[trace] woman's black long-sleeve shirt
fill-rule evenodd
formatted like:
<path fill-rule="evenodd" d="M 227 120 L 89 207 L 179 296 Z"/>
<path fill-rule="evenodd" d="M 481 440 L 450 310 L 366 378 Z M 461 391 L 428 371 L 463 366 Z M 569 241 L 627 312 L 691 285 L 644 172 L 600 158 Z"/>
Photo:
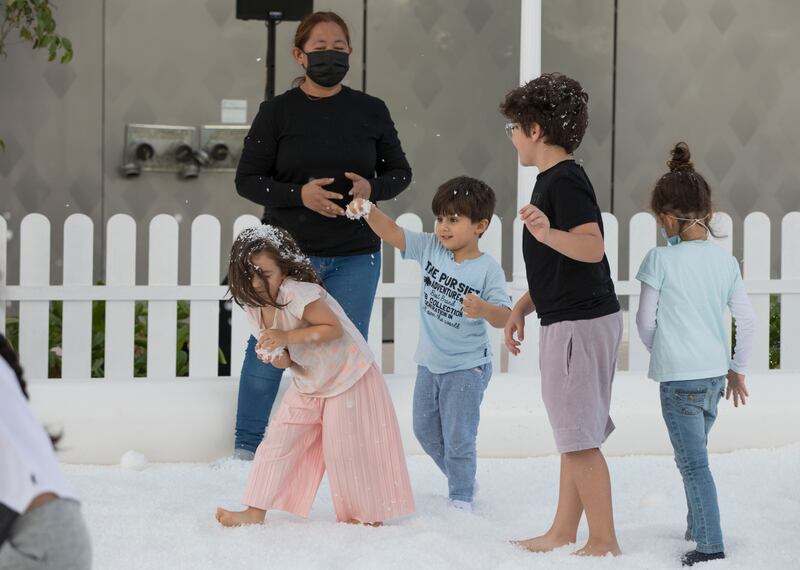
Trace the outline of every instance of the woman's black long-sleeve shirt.
<path fill-rule="evenodd" d="M 324 257 L 373 253 L 380 249 L 380 240 L 363 220 L 352 221 L 343 216 L 328 218 L 302 206 L 301 187 L 312 179 L 335 178 L 334 182 L 324 188 L 344 195 L 344 200 L 335 200 L 342 208 L 351 201 L 352 182 L 344 176 L 344 172 L 353 172 L 369 180 L 372 189 L 370 201 L 391 200 L 411 183 L 411 169 L 403 151 L 388 109 L 382 100 L 344 86 L 340 92 L 331 97 L 311 99 L 298 87 L 262 103 L 246 138 L 235 178 L 237 192 L 242 196 L 265 207 L 263 222 L 284 228 L 290 232 L 306 254 Z"/>

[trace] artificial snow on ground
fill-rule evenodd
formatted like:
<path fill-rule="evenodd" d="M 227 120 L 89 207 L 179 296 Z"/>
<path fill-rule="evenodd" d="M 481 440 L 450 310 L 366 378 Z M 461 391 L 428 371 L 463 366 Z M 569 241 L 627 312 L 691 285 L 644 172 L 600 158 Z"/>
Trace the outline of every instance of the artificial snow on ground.
<path fill-rule="evenodd" d="M 215 507 L 238 508 L 250 464 L 229 459 L 210 464 L 151 464 L 140 471 L 105 466 L 63 465 L 74 491 L 80 496 L 93 540 L 95 570 L 153 569 L 385 569 L 457 569 L 576 568 L 651 569 L 680 567 L 679 556 L 691 546 L 683 540 L 686 509 L 681 480 L 671 457 L 610 457 L 616 525 L 623 556 L 617 559 L 591 559 L 569 556 L 586 538 L 585 521 L 579 530 L 578 545 L 547 554 L 530 554 L 509 544 L 507 540 L 529 537 L 547 530 L 556 506 L 559 459 L 555 457 L 524 459 L 480 459 L 478 466 L 479 493 L 473 515 L 454 510 L 447 505 L 445 480 L 429 458 L 414 455 L 408 461 L 417 504 L 417 515 L 377 528 L 336 524 L 325 479 L 309 520 L 278 512 L 269 513 L 266 525 L 223 529 L 214 518 Z M 800 445 L 773 449 L 748 450 L 712 456 L 711 465 L 717 483 L 728 559 L 700 566 L 710 569 L 777 569 L 800 568 Z"/>

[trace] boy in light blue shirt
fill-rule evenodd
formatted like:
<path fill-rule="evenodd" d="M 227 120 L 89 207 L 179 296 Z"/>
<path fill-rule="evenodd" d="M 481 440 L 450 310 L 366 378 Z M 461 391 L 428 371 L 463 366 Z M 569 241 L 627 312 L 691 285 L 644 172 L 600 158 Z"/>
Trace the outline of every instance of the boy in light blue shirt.
<path fill-rule="evenodd" d="M 416 260 L 423 270 L 420 300 L 421 326 L 415 360 L 418 365 L 413 408 L 414 432 L 422 447 L 447 477 L 451 504 L 457 508 L 471 512 L 475 488 L 477 432 L 483 395 L 492 374 L 492 355 L 486 323 L 498 328 L 504 327 L 511 308 L 504 273 L 497 261 L 479 250 L 478 242 L 490 223 L 496 201 L 494 191 L 482 181 L 463 176 L 449 180 L 440 186 L 431 202 L 436 221 L 435 234 L 404 230 L 371 203 L 356 198 L 348 207 L 348 216 L 357 219 L 363 217 L 378 236 L 401 251 L 404 259 Z"/>

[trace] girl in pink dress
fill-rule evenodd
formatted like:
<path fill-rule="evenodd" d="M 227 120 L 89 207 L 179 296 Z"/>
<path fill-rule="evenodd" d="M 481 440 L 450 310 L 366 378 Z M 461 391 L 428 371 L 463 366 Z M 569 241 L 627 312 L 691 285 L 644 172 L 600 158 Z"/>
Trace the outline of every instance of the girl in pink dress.
<path fill-rule="evenodd" d="M 230 292 L 235 302 L 246 309 L 261 360 L 291 371 L 292 381 L 256 453 L 242 501 L 247 510 L 235 512 L 219 508 L 215 518 L 225 526 L 263 523 L 268 510 L 279 509 L 307 518 L 326 468 L 338 521 L 379 525 L 384 521 L 414 513 L 415 506 L 394 408 L 382 375 L 367 344 L 337 302 L 323 288 L 312 266 L 287 231 L 266 225 L 244 230 L 233 244 L 229 267 Z"/>

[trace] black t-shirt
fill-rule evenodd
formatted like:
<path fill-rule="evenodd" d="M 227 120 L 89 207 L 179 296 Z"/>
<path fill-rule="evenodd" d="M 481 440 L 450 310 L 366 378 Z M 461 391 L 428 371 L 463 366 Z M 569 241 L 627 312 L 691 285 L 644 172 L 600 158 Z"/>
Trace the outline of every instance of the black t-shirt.
<path fill-rule="evenodd" d="M 373 253 L 380 249 L 380 241 L 364 220 L 352 221 L 344 217 L 328 218 L 304 207 L 301 198 L 301 187 L 313 179 L 335 178 L 335 182 L 324 188 L 343 195 L 344 199 L 336 202 L 344 208 L 351 200 L 352 181 L 345 177 L 344 172 L 353 172 L 368 179 L 372 186 L 371 201 L 389 200 L 410 185 L 412 173 L 386 105 L 379 99 L 343 86 L 340 92 L 331 97 L 311 99 L 298 87 L 262 103 L 246 138 L 235 178 L 237 192 L 242 196 L 265 207 L 263 221 L 288 230 L 307 255 L 334 256 Z"/>
<path fill-rule="evenodd" d="M 527 229 L 523 227 L 523 253 L 529 290 L 542 325 L 547 325 L 562 321 L 592 319 L 615 313 L 620 310 L 606 256 L 599 263 L 587 263 L 574 260 L 537 241 Z M 549 219 L 551 228 L 566 231 L 583 224 L 596 222 L 603 234 L 603 224 L 601 214 L 592 185 L 582 167 L 573 160 L 565 160 L 539 174 L 531 198 L 531 203 L 543 211 Z"/>

